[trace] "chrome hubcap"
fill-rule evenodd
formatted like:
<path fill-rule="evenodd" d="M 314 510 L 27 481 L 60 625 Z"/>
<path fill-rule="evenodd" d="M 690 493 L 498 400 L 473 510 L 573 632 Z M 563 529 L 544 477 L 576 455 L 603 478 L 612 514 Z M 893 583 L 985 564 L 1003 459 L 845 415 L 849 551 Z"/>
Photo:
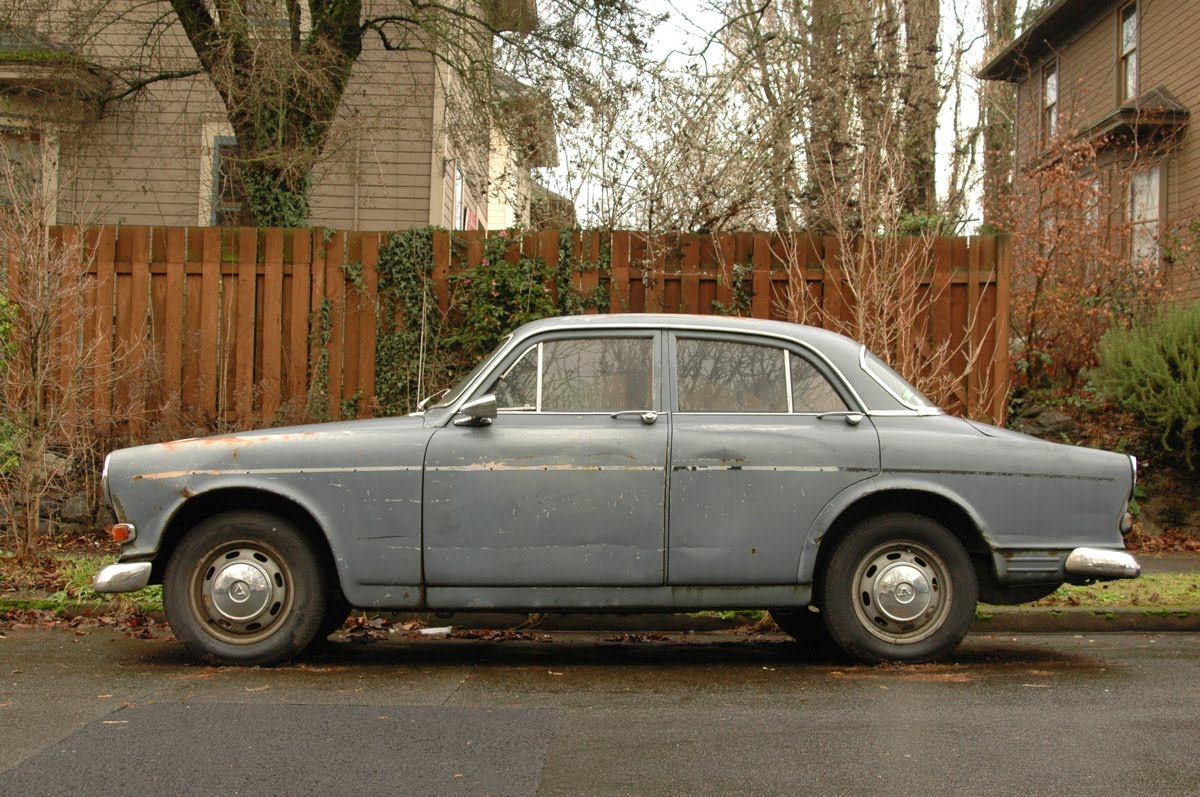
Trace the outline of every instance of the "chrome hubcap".
<path fill-rule="evenodd" d="M 876 548 L 864 557 L 856 572 L 854 583 L 856 594 L 854 604 L 858 618 L 873 635 L 890 642 L 909 643 L 921 641 L 936 631 L 944 621 L 950 605 L 950 584 L 945 563 L 936 553 L 922 545 L 911 542 L 891 542 Z"/>
<path fill-rule="evenodd" d="M 230 642 L 245 643 L 261 638 L 286 614 L 290 605 L 287 573 L 270 552 L 256 545 L 236 544 L 224 546 L 210 556 L 203 570 L 199 571 L 200 579 L 198 585 L 199 611 L 213 632 Z"/>

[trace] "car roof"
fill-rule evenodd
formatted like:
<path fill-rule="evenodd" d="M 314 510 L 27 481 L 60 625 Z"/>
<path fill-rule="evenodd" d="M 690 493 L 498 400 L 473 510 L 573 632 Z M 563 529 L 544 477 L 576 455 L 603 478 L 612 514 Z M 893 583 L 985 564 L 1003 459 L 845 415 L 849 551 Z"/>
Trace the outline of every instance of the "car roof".
<path fill-rule="evenodd" d="M 531 322 L 519 330 L 521 336 L 551 329 L 570 328 L 659 328 L 728 331 L 788 338 L 815 346 L 831 357 L 857 359 L 861 344 L 846 336 L 818 327 L 774 320 L 713 315 L 653 313 L 622 313 L 614 314 L 579 315 L 551 317 Z"/>

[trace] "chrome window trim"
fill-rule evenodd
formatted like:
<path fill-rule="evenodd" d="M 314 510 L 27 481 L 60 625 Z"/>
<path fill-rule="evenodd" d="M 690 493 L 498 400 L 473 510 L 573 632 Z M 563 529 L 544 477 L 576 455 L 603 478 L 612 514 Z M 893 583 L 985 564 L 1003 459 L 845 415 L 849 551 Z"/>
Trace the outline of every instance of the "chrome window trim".
<path fill-rule="evenodd" d="M 945 415 L 945 411 L 937 407 L 925 407 L 914 405 L 902 398 L 873 371 L 869 368 L 866 357 L 868 350 L 865 344 L 860 344 L 859 353 L 859 365 L 862 371 L 878 384 L 899 403 L 910 409 L 906 411 L 867 411 L 868 415 L 886 416 L 899 414 L 904 415 L 914 414 L 920 416 Z"/>
<path fill-rule="evenodd" d="M 787 402 L 787 410 L 788 414 L 796 414 L 794 410 L 793 388 L 792 384 L 790 358 L 791 354 L 789 349 L 783 348 L 784 358 L 784 364 L 785 386 Z"/>
<path fill-rule="evenodd" d="M 542 414 L 543 371 L 544 364 L 543 353 L 544 341 L 537 342 L 537 367 L 536 386 L 535 413 Z"/>
<path fill-rule="evenodd" d="M 739 334 L 773 339 L 803 348 L 824 364 L 841 383 L 861 411 L 868 415 L 890 411 L 879 411 L 872 413 L 860 395 L 842 371 L 822 352 L 812 345 L 795 337 L 772 331 L 733 326 L 723 327 L 689 323 L 650 323 L 624 323 L 606 324 L 601 327 L 580 328 L 570 324 L 562 324 L 531 331 L 518 338 L 512 333 L 508 342 L 496 355 L 496 360 L 500 361 L 516 348 L 535 335 L 564 331 L 629 330 L 665 333 L 680 331 L 705 332 L 719 334 Z M 464 390 L 462 394 L 450 409 L 449 417 L 457 413 L 461 405 L 473 394 L 492 372 L 493 368 L 483 370 Z M 919 413 L 915 409 L 902 414 L 944 414 L 940 409 L 935 413 Z M 906 406 L 911 406 L 904 402 L 900 402 Z M 855 408 L 846 408 L 852 412 Z M 771 413 L 778 416 L 783 413 Z"/>

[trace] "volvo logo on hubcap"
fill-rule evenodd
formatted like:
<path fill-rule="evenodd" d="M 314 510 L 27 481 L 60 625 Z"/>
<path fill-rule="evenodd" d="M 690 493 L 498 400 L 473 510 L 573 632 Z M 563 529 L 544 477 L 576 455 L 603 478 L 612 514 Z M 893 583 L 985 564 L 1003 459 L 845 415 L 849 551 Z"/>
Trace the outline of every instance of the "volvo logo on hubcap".
<path fill-rule="evenodd" d="M 229 596 L 234 602 L 241 603 L 245 602 L 250 596 L 251 592 L 249 586 L 243 581 L 239 580 L 230 585 L 229 590 Z"/>

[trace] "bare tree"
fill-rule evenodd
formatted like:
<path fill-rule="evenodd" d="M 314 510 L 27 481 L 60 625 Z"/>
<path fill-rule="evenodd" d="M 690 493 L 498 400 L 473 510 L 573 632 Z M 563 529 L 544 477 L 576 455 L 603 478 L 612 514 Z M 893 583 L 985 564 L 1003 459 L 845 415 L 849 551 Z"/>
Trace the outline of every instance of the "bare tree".
<path fill-rule="evenodd" d="M 124 101 L 163 83 L 195 79 L 206 80 L 218 96 L 236 140 L 229 171 L 237 190 L 243 224 L 294 225 L 307 223 L 314 168 L 338 142 L 337 123 L 351 77 L 368 45 L 426 63 L 443 87 L 453 131 L 464 139 L 463 149 L 487 151 L 487 138 L 496 128 L 517 139 L 524 134 L 524 120 L 510 120 L 509 108 L 496 89 L 500 69 L 539 86 L 552 79 L 572 93 L 583 90 L 593 76 L 578 63 L 600 51 L 636 67 L 653 19 L 630 3 L 595 0 L 544 0 L 536 4 L 497 0 L 181 0 L 86 0 L 73 6 L 69 22 L 55 18 L 47 22 L 83 48 L 102 41 L 111 49 L 115 41 L 125 55 L 109 69 L 116 79 L 108 104 Z"/>
<path fill-rule="evenodd" d="M 607 126 L 630 132 L 600 149 L 614 153 L 626 209 L 645 226 L 661 229 L 673 222 L 686 229 L 743 227 L 832 232 L 829 191 L 837 192 L 837 223 L 865 224 L 859 205 L 873 205 L 877 198 L 863 193 L 883 189 L 899 203 L 903 214 L 896 220 L 907 227 L 953 228 L 965 210 L 974 154 L 973 131 L 965 130 L 951 153 L 950 186 L 944 201 L 937 199 L 936 141 L 939 113 L 953 90 L 956 126 L 961 117 L 963 55 L 969 45 L 956 14 L 959 31 L 944 37 L 937 0 L 713 0 L 723 24 L 687 68 L 653 72 L 637 105 L 609 111 L 622 123 Z M 861 150 L 883 154 L 894 166 L 885 172 L 892 185 L 864 182 L 856 168 Z"/>
<path fill-rule="evenodd" d="M 1013 149 L 1015 141 L 1016 90 L 1014 85 L 999 81 L 981 81 L 979 98 L 983 145 L 983 201 L 985 222 L 993 222 L 998 210 L 1005 204 L 1012 187 Z M 985 0 L 983 8 L 986 33 L 986 58 L 996 55 L 1016 37 L 1017 0 Z"/>
<path fill-rule="evenodd" d="M 26 563 L 38 559 L 42 534 L 41 505 L 46 495 L 64 485 L 79 462 L 87 459 L 92 438 L 91 394 L 100 380 L 112 379 L 112 362 L 101 371 L 95 368 L 97 344 L 84 334 L 84 300 L 88 289 L 86 246 L 75 229 L 52 235 L 47 224 L 57 197 L 51 187 L 42 185 L 37 177 L 48 170 L 42 160 L 53 155 L 41 152 L 24 161 L 9 157 L 0 164 L 0 194 L 6 199 L 0 206 L 0 251 L 4 255 L 5 300 L 0 303 L 0 327 L 5 328 L 0 348 L 0 490 L 0 504 L 18 562 Z"/>

